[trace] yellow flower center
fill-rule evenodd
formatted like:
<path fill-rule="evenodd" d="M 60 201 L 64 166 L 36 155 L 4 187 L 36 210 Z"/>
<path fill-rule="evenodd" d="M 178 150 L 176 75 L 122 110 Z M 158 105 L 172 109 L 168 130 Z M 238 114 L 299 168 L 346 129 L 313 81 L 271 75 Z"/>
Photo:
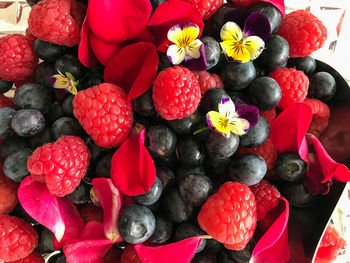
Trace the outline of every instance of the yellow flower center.
<path fill-rule="evenodd" d="M 221 126 L 226 127 L 229 125 L 229 120 L 227 118 L 223 117 L 219 120 L 221 121 Z"/>
<path fill-rule="evenodd" d="M 181 48 L 185 48 L 190 45 L 191 41 L 190 37 L 187 35 L 183 36 L 185 37 L 180 37 L 177 42 L 177 45 Z"/>

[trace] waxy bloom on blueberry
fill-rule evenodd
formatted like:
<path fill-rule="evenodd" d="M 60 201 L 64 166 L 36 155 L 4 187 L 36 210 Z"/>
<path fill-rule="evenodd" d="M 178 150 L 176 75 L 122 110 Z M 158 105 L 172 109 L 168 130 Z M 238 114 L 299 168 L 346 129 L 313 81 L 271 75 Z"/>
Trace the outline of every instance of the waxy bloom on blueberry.
<path fill-rule="evenodd" d="M 64 75 L 59 71 L 58 70 L 59 74 L 56 74 L 51 77 L 50 77 L 48 81 L 50 85 L 56 89 L 64 89 L 71 93 L 71 94 L 75 95 L 77 94 L 77 90 L 76 86 L 78 85 L 78 81 L 75 81 L 73 75 L 68 72 L 66 72 L 66 76 Z"/>
<path fill-rule="evenodd" d="M 248 132 L 249 129 L 254 127 L 257 124 L 259 116 L 259 111 L 257 107 L 249 105 L 247 105 L 243 102 L 239 100 L 236 100 L 236 104 L 229 98 L 223 98 L 218 106 L 218 111 L 209 111 L 206 116 L 206 118 L 209 128 L 216 132 L 217 132 L 229 139 L 231 132 L 238 135 L 242 135 Z"/>

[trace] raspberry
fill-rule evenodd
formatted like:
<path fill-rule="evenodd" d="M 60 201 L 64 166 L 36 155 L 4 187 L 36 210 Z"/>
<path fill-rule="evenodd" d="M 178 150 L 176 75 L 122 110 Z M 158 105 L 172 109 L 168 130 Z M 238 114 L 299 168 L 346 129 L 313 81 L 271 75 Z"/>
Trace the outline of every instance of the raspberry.
<path fill-rule="evenodd" d="M 267 167 L 268 171 L 274 167 L 274 164 L 278 154 L 277 150 L 274 146 L 271 140 L 268 138 L 265 143 L 257 147 L 253 148 L 248 148 L 240 147 L 237 151 L 241 154 L 254 153 L 259 155 L 265 160 Z"/>
<path fill-rule="evenodd" d="M 300 103 L 304 101 L 306 97 L 308 92 L 309 80 L 307 76 L 301 71 L 299 71 L 293 68 L 279 68 L 270 73 L 269 76 L 277 81 L 281 89 L 282 97 L 278 105 L 279 108 L 284 109 L 290 105 L 296 103 Z"/>
<path fill-rule="evenodd" d="M 5 107 L 9 107 L 14 108 L 14 105 L 13 100 L 7 97 L 2 94 L 0 94 L 0 108 Z"/>
<path fill-rule="evenodd" d="M 230 245 L 230 249 L 240 250 L 243 249 L 252 237 L 255 231 L 257 219 L 255 198 L 249 187 L 235 182 L 227 182 L 222 185 L 218 192 L 211 196 L 202 207 L 198 215 L 198 222 L 201 228 L 214 238 L 223 243 Z"/>
<path fill-rule="evenodd" d="M 306 98 L 303 103 L 307 104 L 308 105 L 312 108 L 312 115 L 313 113 L 312 121 L 308 130 L 308 134 L 309 132 L 317 137 L 321 137 L 320 136 L 327 127 L 329 122 L 330 114 L 330 110 L 327 104 L 324 103 L 316 99 L 312 99 Z"/>
<path fill-rule="evenodd" d="M 78 44 L 80 40 L 80 27 L 84 14 L 75 9 L 80 8 L 79 4 L 75 3 L 75 0 L 44 0 L 33 6 L 29 15 L 28 23 L 31 33 L 36 37 L 42 40 L 61 45 L 70 46 L 70 47 Z"/>
<path fill-rule="evenodd" d="M 126 246 L 123 252 L 121 259 L 121 263 L 142 263 L 142 262 L 138 256 L 133 246 L 134 245 L 130 245 Z"/>
<path fill-rule="evenodd" d="M 185 1 L 190 3 L 198 9 L 196 10 L 199 10 L 204 21 L 208 19 L 222 6 L 224 1 L 222 0 L 185 0 Z"/>
<path fill-rule="evenodd" d="M 192 71 L 193 73 L 197 78 L 201 91 L 202 94 L 205 94 L 207 91 L 208 90 L 212 88 L 219 88 L 223 89 L 224 87 L 224 85 L 221 79 L 218 75 L 214 74 L 210 74 L 209 72 L 205 71 Z"/>
<path fill-rule="evenodd" d="M 81 179 L 85 176 L 89 164 L 90 152 L 82 139 L 76 136 L 62 136 L 54 143 L 49 143 L 37 148 L 29 158 L 27 164 L 28 169 L 34 179 L 41 182 L 45 182 L 48 189 L 51 194 L 62 197 L 73 192 L 80 183 Z"/>
<path fill-rule="evenodd" d="M 280 196 L 281 196 L 279 192 L 274 186 L 269 184 L 269 182 L 265 180 L 261 180 L 259 183 L 250 187 L 255 196 L 256 203 L 257 209 L 257 219 L 259 220 L 264 219 L 266 215 L 270 210 L 278 205 Z"/>
<path fill-rule="evenodd" d="M 276 207 L 269 210 L 271 211 L 267 212 L 267 213 L 263 219 L 259 220 L 259 227 L 262 232 L 266 232 L 281 214 L 284 208 L 280 204 Z"/>
<path fill-rule="evenodd" d="M 1 163 L 0 164 L 0 214 L 7 214 L 11 212 L 14 209 L 18 202 L 17 193 L 18 188 L 18 184 L 13 181 L 5 176 L 3 172 L 3 167 Z"/>
<path fill-rule="evenodd" d="M 131 104 L 128 102 L 126 93 L 119 87 L 112 84 L 104 83 L 79 92 L 75 97 L 73 101 L 74 111 L 75 116 L 88 134 L 90 135 L 97 145 L 107 148 L 111 148 L 119 146 L 128 136 L 132 128 L 133 122 L 133 118 Z"/>
<path fill-rule="evenodd" d="M 103 222 L 103 211 L 101 207 L 98 207 L 93 204 L 87 204 L 83 206 L 80 211 L 80 217 L 85 221 L 83 222 L 87 223 L 91 221 Z"/>
<path fill-rule="evenodd" d="M 27 37 L 22 35 L 16 34 L 11 34 L 0 38 L 0 78 L 7 81 L 16 81 L 20 80 L 25 79 L 31 76 L 38 62 L 38 59 L 34 52 L 33 47 L 33 42 Z"/>
<path fill-rule="evenodd" d="M 323 46 L 325 41 L 327 38 L 327 29 L 319 19 L 314 15 L 310 12 L 305 10 L 298 10 L 286 15 L 283 19 L 278 31 L 277 34 L 285 38 L 289 44 L 290 52 L 290 57 L 303 57 L 309 55 Z"/>
<path fill-rule="evenodd" d="M 34 42 L 37 38 L 32 34 L 29 27 L 27 27 L 27 29 L 25 31 L 25 36 L 27 36 L 34 44 Z"/>
<path fill-rule="evenodd" d="M 263 116 L 269 123 L 271 126 L 272 121 L 275 119 L 276 115 L 276 110 L 274 109 L 266 111 L 259 111 L 259 115 Z"/>
<path fill-rule="evenodd" d="M 12 263 L 43 263 L 45 262 L 42 256 L 36 252 L 33 252 L 33 253 L 26 257 L 22 259 L 11 262 Z"/>
<path fill-rule="evenodd" d="M 27 257 L 34 249 L 37 245 L 38 241 L 38 234 L 30 224 L 26 222 L 22 219 L 12 216 L 0 215 L 0 261 L 5 261 L 5 262 L 18 260 Z"/>
<path fill-rule="evenodd" d="M 198 107 L 201 97 L 201 91 L 197 79 L 191 71 L 185 68 L 178 66 L 170 67 L 160 72 L 154 82 L 153 87 L 153 99 L 156 110 L 165 120 L 181 119 L 191 115 Z"/>

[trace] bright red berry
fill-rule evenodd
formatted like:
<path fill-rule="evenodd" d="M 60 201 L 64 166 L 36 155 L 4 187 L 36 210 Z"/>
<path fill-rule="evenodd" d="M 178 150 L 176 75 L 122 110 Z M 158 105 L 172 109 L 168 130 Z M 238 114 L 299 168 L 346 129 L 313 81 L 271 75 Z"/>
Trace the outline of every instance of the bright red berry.
<path fill-rule="evenodd" d="M 239 250 L 243 249 L 252 237 L 255 231 L 257 219 L 256 204 L 254 195 L 248 186 L 234 182 L 226 182 L 215 194 L 210 197 L 202 207 L 198 216 L 198 222 L 201 228 L 218 241 L 230 245 L 231 249 Z"/>
<path fill-rule="evenodd" d="M 121 259 L 121 263 L 142 263 L 142 262 L 138 256 L 135 250 L 133 245 L 130 245 L 126 246 L 123 252 Z"/>
<path fill-rule="evenodd" d="M 16 261 L 10 262 L 13 263 L 43 263 L 45 262 L 42 256 L 36 252 L 33 252 L 33 253 L 26 257 L 22 259 Z"/>
<path fill-rule="evenodd" d="M 192 71 L 193 73 L 197 78 L 201 91 L 202 94 L 204 94 L 210 89 L 215 88 L 219 88 L 223 89 L 224 87 L 224 85 L 220 77 L 216 74 L 210 74 L 209 72 L 205 71 Z"/>
<path fill-rule="evenodd" d="M 309 80 L 307 76 L 301 71 L 299 71 L 293 68 L 280 68 L 273 71 L 268 76 L 276 80 L 280 87 L 282 92 L 282 97 L 278 105 L 279 108 L 284 109 L 291 105 L 295 103 L 300 103 L 304 101 L 306 97 L 308 92 Z"/>
<path fill-rule="evenodd" d="M 83 206 L 80 211 L 80 217 L 85 221 L 83 222 L 87 223 L 91 221 L 103 222 L 103 211 L 102 207 L 95 206 L 94 204 L 90 203 Z"/>
<path fill-rule="evenodd" d="M 259 220 L 259 227 L 262 232 L 266 232 L 277 219 L 281 214 L 283 211 L 283 206 L 279 204 L 277 207 L 273 208 L 268 211 L 263 219 Z"/>
<path fill-rule="evenodd" d="M 223 5 L 224 1 L 222 0 L 185 0 L 185 1 L 190 3 L 196 7 L 200 12 L 204 21 L 208 19 Z"/>
<path fill-rule="evenodd" d="M 87 147 L 82 139 L 76 136 L 62 136 L 54 143 L 49 143 L 37 148 L 29 158 L 27 164 L 28 169 L 34 179 L 41 182 L 45 182 L 47 187 L 51 194 L 62 197 L 73 192 L 80 183 L 81 179 L 85 176 L 87 169 L 89 165 L 90 153 Z"/>
<path fill-rule="evenodd" d="M 34 249 L 37 245 L 38 241 L 38 234 L 31 225 L 22 219 L 13 216 L 1 215 L 0 216 L 0 261 L 8 262 L 18 260 L 27 257 Z"/>
<path fill-rule="evenodd" d="M 9 107 L 14 108 L 14 105 L 13 100 L 7 97 L 2 94 L 0 94 L 0 108 L 5 107 Z"/>
<path fill-rule="evenodd" d="M 290 51 L 289 55 L 292 57 L 303 57 L 309 55 L 323 46 L 325 41 L 327 38 L 327 29 L 319 19 L 314 15 L 310 12 L 305 10 L 297 10 L 287 15 L 283 18 L 277 34 L 283 37 L 287 40 L 289 45 Z"/>
<path fill-rule="evenodd" d="M 18 184 L 13 181 L 5 176 L 3 172 L 3 167 L 1 163 L 0 164 L 0 214 L 7 214 L 11 212 L 14 209 L 18 202 L 17 193 L 18 188 Z"/>
<path fill-rule="evenodd" d="M 201 91 L 197 79 L 193 73 L 185 67 L 175 66 L 166 69 L 159 73 L 153 84 L 153 99 L 156 110 L 165 120 L 181 119 L 186 117 L 193 113 L 198 107 L 201 97 Z"/>
<path fill-rule="evenodd" d="M 275 119 L 276 115 L 276 109 L 271 109 L 273 110 L 263 111 L 259 111 L 259 115 L 263 116 L 269 123 L 271 126 L 272 121 Z"/>
<path fill-rule="evenodd" d="M 90 135 L 97 145 L 107 148 L 111 148 L 119 146 L 128 136 L 132 128 L 133 122 L 133 118 L 131 105 L 128 101 L 126 93 L 119 87 L 112 84 L 104 83 L 79 92 L 75 97 L 73 101 L 74 110 L 74 114 L 86 132 Z"/>
<path fill-rule="evenodd" d="M 324 103 L 316 99 L 314 99 L 306 98 L 303 103 L 307 104 L 308 105 L 312 108 L 312 121 L 308 130 L 308 134 L 309 132 L 317 137 L 319 137 L 328 126 L 330 115 L 330 110 L 327 104 Z"/>
<path fill-rule="evenodd" d="M 33 47 L 33 43 L 28 37 L 18 34 L 10 34 L 0 38 L 0 78 L 7 81 L 15 81 L 25 79 L 31 76 L 38 62 L 38 59 L 34 52 Z"/>

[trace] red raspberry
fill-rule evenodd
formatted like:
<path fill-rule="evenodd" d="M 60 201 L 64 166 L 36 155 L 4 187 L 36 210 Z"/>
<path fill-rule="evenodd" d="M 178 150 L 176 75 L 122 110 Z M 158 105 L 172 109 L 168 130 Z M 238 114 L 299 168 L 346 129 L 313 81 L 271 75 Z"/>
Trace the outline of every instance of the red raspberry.
<path fill-rule="evenodd" d="M 281 214 L 283 211 L 283 206 L 279 204 L 277 207 L 270 209 L 270 210 L 263 219 L 259 220 L 259 227 L 262 232 L 266 232 L 276 220 Z"/>
<path fill-rule="evenodd" d="M 111 247 L 101 261 L 101 263 L 116 263 L 120 262 L 122 253 L 123 253 L 123 250 L 119 248 L 113 246 L 112 249 Z"/>
<path fill-rule="evenodd" d="M 133 118 L 131 105 L 128 101 L 126 93 L 119 87 L 112 84 L 104 83 L 79 92 L 75 97 L 73 101 L 74 111 L 75 116 L 88 134 L 90 135 L 97 145 L 107 148 L 111 148 L 119 146 L 128 136 L 132 128 L 133 122 Z"/>
<path fill-rule="evenodd" d="M 33 6 L 29 15 L 28 23 L 31 33 L 36 37 L 42 40 L 60 45 L 71 46 L 77 45 L 80 40 L 80 27 L 84 14 L 79 12 L 80 6 L 73 0 L 44 0 Z"/>
<path fill-rule="evenodd" d="M 229 0 L 228 2 L 234 3 L 237 7 L 244 8 L 248 8 L 252 6 L 258 2 L 260 2 L 260 0 Z"/>
<path fill-rule="evenodd" d="M 279 85 L 281 89 L 282 95 L 281 99 L 278 105 L 279 108 L 284 109 L 290 105 L 296 103 L 300 103 L 304 101 L 308 93 L 309 81 L 308 77 L 301 71 L 299 71 L 293 68 L 280 68 L 273 71 L 268 75 L 275 80 Z"/>
<path fill-rule="evenodd" d="M 48 189 L 51 194 L 62 197 L 73 192 L 80 183 L 81 179 L 85 176 L 89 164 L 90 152 L 82 139 L 76 136 L 62 136 L 54 143 L 49 143 L 37 148 L 29 158 L 27 164 L 28 169 L 34 179 L 41 182 L 45 182 Z"/>
<path fill-rule="evenodd" d="M 197 8 L 200 12 L 204 21 L 208 19 L 222 6 L 224 1 L 222 0 L 185 0 L 185 1 L 190 3 Z"/>
<path fill-rule="evenodd" d="M 2 94 L 0 94 L 0 108 L 5 107 L 9 107 L 14 108 L 14 105 L 13 100 L 7 97 Z"/>
<path fill-rule="evenodd" d="M 31 32 L 29 27 L 27 27 L 27 29 L 25 31 L 25 35 L 33 42 L 37 39 Z"/>
<path fill-rule="evenodd" d="M 237 151 L 241 154 L 254 153 L 259 155 L 265 160 L 267 167 L 268 171 L 274 167 L 274 164 L 278 155 L 277 149 L 275 147 L 270 139 L 268 138 L 265 143 L 257 147 L 253 148 L 248 148 L 240 147 Z"/>
<path fill-rule="evenodd" d="M 289 44 L 290 51 L 289 53 L 290 57 L 303 57 L 309 55 L 323 46 L 325 41 L 327 38 L 327 29 L 319 19 L 314 15 L 310 12 L 305 10 L 298 10 L 286 15 L 283 19 L 278 31 L 277 34 L 283 37 L 287 40 Z"/>
<path fill-rule="evenodd" d="M 83 206 L 80 211 L 80 217 L 85 221 L 83 222 L 87 223 L 91 221 L 103 222 L 103 211 L 102 207 L 95 206 L 95 205 L 90 203 Z"/>
<path fill-rule="evenodd" d="M 135 250 L 133 245 L 130 245 L 126 246 L 123 252 L 121 259 L 121 263 L 142 263 L 142 262 L 138 256 Z"/>
<path fill-rule="evenodd" d="M 269 123 L 271 126 L 272 121 L 275 119 L 276 115 L 276 110 L 274 109 L 266 111 L 259 111 L 259 115 L 263 116 Z"/>
<path fill-rule="evenodd" d="M 33 252 L 33 253 L 26 257 L 22 259 L 16 261 L 10 262 L 13 263 L 43 263 L 45 262 L 42 256 L 36 252 Z"/>
<path fill-rule="evenodd" d="M 214 74 L 210 74 L 209 72 L 205 71 L 192 71 L 193 73 L 197 78 L 201 91 L 202 94 L 205 94 L 209 89 L 214 88 L 219 88 L 223 89 L 224 87 L 224 85 L 221 79 L 218 75 Z"/>
<path fill-rule="evenodd" d="M 197 79 L 191 71 L 185 68 L 178 66 L 174 66 L 166 69 L 159 73 L 153 84 L 153 98 L 156 110 L 165 120 L 181 119 L 186 117 L 193 113 L 198 107 L 201 97 L 201 91 Z"/>
<path fill-rule="evenodd" d="M 230 245 L 230 249 L 239 250 L 243 249 L 252 237 L 255 231 L 257 219 L 256 206 L 254 195 L 248 186 L 234 182 L 226 182 L 215 194 L 210 197 L 202 207 L 198 215 L 198 222 L 201 228 L 214 238 L 223 243 Z"/>
<path fill-rule="evenodd" d="M 259 220 L 264 219 L 266 215 L 270 210 L 278 205 L 280 196 L 281 196 L 279 192 L 274 186 L 269 184 L 269 182 L 265 180 L 261 180 L 259 183 L 250 187 L 255 196 L 256 203 L 257 209 L 257 219 Z"/>
<path fill-rule="evenodd" d="M 5 261 L 5 262 L 18 260 L 27 257 L 34 249 L 38 243 L 38 234 L 31 225 L 22 219 L 13 216 L 1 215 L 0 216 L 0 261 Z"/>
<path fill-rule="evenodd" d="M 3 166 L 0 162 L 0 214 L 7 214 L 11 212 L 14 209 L 18 202 L 17 193 L 18 188 L 18 184 L 13 181 L 5 176 L 3 172 Z"/>
<path fill-rule="evenodd" d="M 34 52 L 33 47 L 33 42 L 27 37 L 22 35 L 16 34 L 11 34 L 0 38 L 0 78 L 7 81 L 15 81 L 25 79 L 31 76 L 38 62 L 38 59 Z"/>
<path fill-rule="evenodd" d="M 307 104 L 308 105 L 312 108 L 312 115 L 313 113 L 312 121 L 308 130 L 308 133 L 311 133 L 317 137 L 321 137 L 320 136 L 327 127 L 329 122 L 330 114 L 330 110 L 327 104 L 324 103 L 316 99 L 312 99 L 306 98 L 303 103 Z"/>

